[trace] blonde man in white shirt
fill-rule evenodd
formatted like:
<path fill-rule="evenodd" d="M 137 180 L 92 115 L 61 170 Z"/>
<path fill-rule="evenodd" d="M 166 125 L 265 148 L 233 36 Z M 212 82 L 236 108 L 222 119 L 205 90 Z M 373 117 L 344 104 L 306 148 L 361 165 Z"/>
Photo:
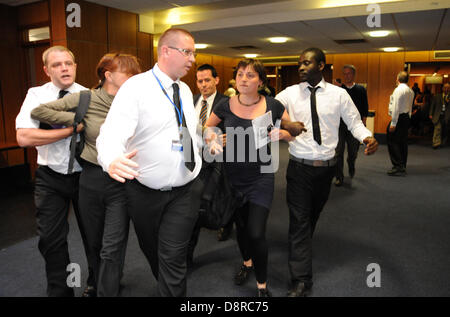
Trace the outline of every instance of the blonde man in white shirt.
<path fill-rule="evenodd" d="M 70 262 L 67 241 L 69 226 L 67 219 L 71 201 L 77 219 L 85 250 L 87 250 L 85 231 L 80 220 L 78 209 L 78 182 L 81 169 L 80 165 L 75 161 L 73 174 L 68 174 L 68 166 L 70 154 L 70 137 L 73 131 L 73 127 L 47 127 L 50 129 L 41 129 L 39 121 L 31 119 L 31 111 L 43 103 L 47 103 L 62 97 L 66 94 L 78 92 L 87 88 L 75 83 L 76 71 L 76 65 L 73 53 L 65 47 L 59 46 L 52 46 L 43 53 L 44 71 L 51 81 L 42 86 L 30 88 L 16 119 L 16 137 L 19 145 L 23 147 L 36 147 L 38 154 L 37 162 L 40 167 L 36 170 L 35 189 L 35 199 L 39 241 L 38 247 L 45 260 L 47 279 L 47 296 L 74 296 L 73 288 L 69 288 L 66 281 L 68 273 L 66 269 Z M 88 287 L 83 296 L 90 296 L 89 287 L 95 285 L 93 272 L 89 264 Z"/>
<path fill-rule="evenodd" d="M 299 62 L 300 83 L 289 87 L 279 93 L 276 97 L 286 108 L 292 121 L 298 121 L 303 123 L 306 130 L 289 143 L 290 158 L 287 173 L 287 201 L 290 215 L 289 232 L 289 266 L 291 285 L 288 293 L 288 297 L 303 297 L 310 293 L 313 282 L 312 277 L 312 237 L 320 214 L 328 198 L 336 164 L 335 151 L 338 142 L 340 119 L 342 118 L 354 137 L 366 145 L 365 154 L 373 154 L 377 149 L 378 143 L 369 130 L 365 128 L 357 109 L 347 92 L 341 88 L 326 82 L 321 74 L 325 66 L 325 56 L 322 50 L 315 48 L 309 48 L 302 52 Z"/>
<path fill-rule="evenodd" d="M 408 152 L 408 145 L 407 141 L 413 102 L 414 98 L 414 91 L 407 85 L 409 77 L 407 71 L 400 71 L 397 76 L 397 86 L 390 98 L 389 109 L 389 114 L 392 118 L 387 128 L 387 141 L 389 154 L 393 167 L 386 173 L 390 176 L 405 176 Z"/>
<path fill-rule="evenodd" d="M 179 79 L 185 76 L 195 61 L 195 50 L 193 36 L 185 30 L 172 28 L 163 33 L 158 44 L 158 61 L 152 69 L 131 78 L 120 87 L 97 139 L 98 161 L 105 171 L 117 181 L 126 182 L 125 187 L 128 203 L 128 210 L 134 225 L 141 249 L 146 257 L 157 280 L 158 296 L 186 296 L 186 260 L 188 243 L 199 212 L 191 208 L 191 186 L 200 171 L 202 163 L 197 147 L 196 131 L 198 120 L 193 104 L 193 96 L 188 86 Z"/>

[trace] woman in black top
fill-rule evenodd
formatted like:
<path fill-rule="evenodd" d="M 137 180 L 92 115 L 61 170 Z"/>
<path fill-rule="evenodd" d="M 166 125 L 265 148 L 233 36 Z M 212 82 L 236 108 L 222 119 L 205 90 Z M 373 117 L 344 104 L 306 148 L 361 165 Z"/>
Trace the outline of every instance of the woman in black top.
<path fill-rule="evenodd" d="M 258 290 L 258 296 L 263 297 L 272 296 L 266 287 L 267 273 L 268 249 L 265 234 L 266 223 L 272 201 L 274 189 L 274 171 L 268 172 L 264 170 L 271 164 L 270 143 L 256 150 L 252 120 L 271 111 L 272 126 L 277 126 L 277 120 L 290 121 L 289 117 L 282 104 L 273 98 L 261 96 L 258 92 L 258 88 L 266 83 L 266 77 L 264 66 L 258 61 L 250 59 L 239 61 L 237 68 L 236 81 L 239 95 L 230 98 L 219 103 L 206 123 L 207 128 L 216 127 L 222 120 L 226 130 L 223 143 L 234 149 L 232 154 L 229 147 L 224 153 L 225 171 L 234 190 L 243 197 L 243 206 L 236 211 L 237 237 L 238 243 L 244 262 L 234 279 L 237 285 L 241 285 L 248 279 L 248 274 L 254 266 Z M 273 142 L 282 139 L 289 141 L 294 138 L 287 131 L 274 128 L 269 131 L 263 132 L 264 136 L 268 136 Z M 212 151 L 222 151 L 222 146 L 215 141 L 210 141 Z M 218 138 L 209 128 L 207 139 L 214 140 Z"/>

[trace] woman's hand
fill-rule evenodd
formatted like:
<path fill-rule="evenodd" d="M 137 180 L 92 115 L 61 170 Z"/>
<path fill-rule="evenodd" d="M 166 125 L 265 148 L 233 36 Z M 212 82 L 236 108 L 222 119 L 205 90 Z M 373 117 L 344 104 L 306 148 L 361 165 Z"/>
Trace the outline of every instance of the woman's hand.
<path fill-rule="evenodd" d="M 271 142 L 275 142 L 281 140 L 290 141 L 294 139 L 295 139 L 289 132 L 283 129 L 275 128 L 274 128 L 269 132 L 269 136 L 271 140 Z"/>

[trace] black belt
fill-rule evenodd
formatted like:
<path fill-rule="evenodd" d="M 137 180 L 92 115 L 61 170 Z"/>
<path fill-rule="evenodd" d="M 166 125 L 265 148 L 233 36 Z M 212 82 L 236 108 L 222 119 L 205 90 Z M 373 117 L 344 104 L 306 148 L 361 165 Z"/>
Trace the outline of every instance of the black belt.
<path fill-rule="evenodd" d="M 46 165 L 38 165 L 38 168 L 42 170 L 44 170 L 51 174 L 66 177 L 73 177 L 80 174 L 80 172 L 75 172 L 71 174 L 66 174 L 60 173 L 56 171 L 55 171 Z"/>
<path fill-rule="evenodd" d="M 322 161 L 324 160 L 310 160 L 306 159 L 298 158 L 292 155 L 290 155 L 290 159 L 300 163 L 306 165 L 317 167 L 331 167 L 335 165 L 337 161 L 337 159 L 335 158 L 331 158 L 333 159 Z"/>

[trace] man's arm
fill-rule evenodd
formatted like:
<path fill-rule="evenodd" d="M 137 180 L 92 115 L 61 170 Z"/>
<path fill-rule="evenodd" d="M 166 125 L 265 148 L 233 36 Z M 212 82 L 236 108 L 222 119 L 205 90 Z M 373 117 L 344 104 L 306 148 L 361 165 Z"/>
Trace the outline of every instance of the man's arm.
<path fill-rule="evenodd" d="M 44 145 L 52 143 L 68 137 L 72 135 L 73 129 L 72 127 L 67 127 L 67 128 L 47 130 L 35 128 L 21 128 L 17 129 L 16 133 L 16 137 L 18 144 L 22 147 L 31 147 Z M 77 132 L 79 132 L 83 129 L 83 125 L 81 124 L 77 127 Z"/>
<path fill-rule="evenodd" d="M 125 179 L 132 179 L 138 175 L 135 169 L 139 167 L 135 162 L 131 160 L 136 154 L 138 150 L 134 149 L 127 153 L 127 145 L 128 141 L 135 133 L 139 118 L 139 102 L 136 98 L 136 88 L 133 86 L 138 84 L 132 80 L 127 80 L 121 87 L 114 99 L 103 125 L 101 126 L 99 135 L 96 141 L 96 145 L 98 153 L 97 159 L 104 171 L 108 173 L 110 177 L 120 182 L 125 182 Z"/>

